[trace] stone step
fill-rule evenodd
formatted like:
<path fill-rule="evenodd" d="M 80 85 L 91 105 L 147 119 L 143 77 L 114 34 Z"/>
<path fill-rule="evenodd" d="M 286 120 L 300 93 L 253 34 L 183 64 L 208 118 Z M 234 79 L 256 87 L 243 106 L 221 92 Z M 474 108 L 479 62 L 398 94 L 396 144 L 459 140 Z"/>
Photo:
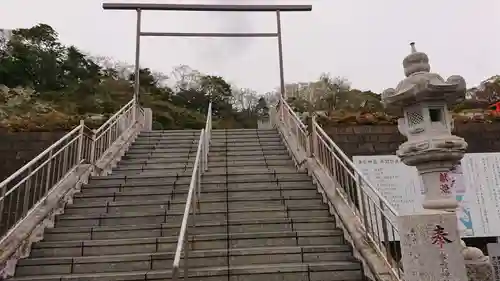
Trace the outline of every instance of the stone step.
<path fill-rule="evenodd" d="M 179 131 L 178 133 L 174 132 L 175 133 L 169 132 L 161 133 L 158 131 L 145 132 L 141 132 L 138 136 L 140 138 L 152 138 L 156 137 L 171 138 L 192 138 L 200 135 L 201 131 L 202 130 L 195 130 L 197 131 L 187 132 L 183 132 Z"/>
<path fill-rule="evenodd" d="M 213 129 L 212 132 L 213 135 L 220 134 L 230 134 L 230 135 L 235 134 L 239 134 L 258 133 L 263 133 L 261 134 L 270 133 L 277 133 L 277 130 L 273 128 L 271 129 L 264 129 L 255 128 L 251 129 Z"/>
<path fill-rule="evenodd" d="M 89 184 L 100 185 L 106 185 L 141 184 L 143 185 L 147 183 L 154 184 L 158 182 L 163 182 L 164 184 L 175 183 L 179 184 L 184 183 L 190 183 L 191 179 L 191 173 L 186 171 L 182 172 L 173 172 L 169 174 L 160 170 L 152 170 L 147 173 L 135 175 L 111 174 L 107 176 L 97 177 L 91 179 Z M 250 172 L 246 174 L 228 174 L 218 173 L 210 174 L 206 173 L 202 178 L 201 184 L 234 183 L 257 182 L 267 182 L 271 183 L 276 182 L 306 182 L 311 180 L 308 175 L 304 173 L 292 173 L 294 172 L 285 173 L 284 171 L 276 174 L 270 173 L 264 174 L 251 174 Z"/>
<path fill-rule="evenodd" d="M 249 146 L 255 146 L 278 145 L 283 145 L 283 142 L 278 138 L 269 139 L 247 138 L 244 140 L 238 142 L 234 142 L 224 139 L 211 138 L 210 147 L 216 147 L 239 148 L 243 148 Z"/>
<path fill-rule="evenodd" d="M 139 184 L 141 183 L 133 184 L 128 183 L 108 185 L 106 184 L 98 184 L 92 183 L 82 186 L 82 193 L 75 194 L 75 198 L 82 197 L 82 194 L 87 194 L 91 193 L 96 194 L 104 194 L 111 195 L 115 192 L 157 193 L 162 194 L 169 193 L 175 190 L 177 192 L 186 192 L 189 188 L 189 183 L 175 184 L 176 183 L 168 184 L 165 182 L 157 182 L 154 184 L 149 183 Z M 216 184 L 206 183 L 202 183 L 202 192 L 206 193 L 211 192 L 242 191 L 283 190 L 306 190 L 304 189 L 316 190 L 316 188 L 311 181 L 297 181 L 295 182 L 267 182 L 245 183 L 214 183 Z"/>
<path fill-rule="evenodd" d="M 144 147 L 146 148 L 155 147 L 176 148 L 174 147 L 186 148 L 190 148 L 195 150 L 198 146 L 198 138 L 195 142 L 195 140 L 164 140 L 158 139 L 160 140 L 153 140 L 149 139 L 149 140 L 136 141 L 129 147 L 132 148 L 139 148 Z"/>
<path fill-rule="evenodd" d="M 274 136 L 262 138 L 250 137 L 243 137 L 245 136 L 239 137 L 223 138 L 219 138 L 212 136 L 211 143 L 211 145 L 219 146 L 221 145 L 230 146 L 232 145 L 241 146 L 240 144 L 247 142 L 254 142 L 265 143 L 269 142 L 278 143 L 282 143 L 281 138 L 278 136 Z"/>
<path fill-rule="evenodd" d="M 276 187 L 260 188 L 256 187 L 245 189 L 240 188 L 236 189 L 220 187 L 216 187 L 211 189 L 202 189 L 200 196 L 202 200 L 228 200 L 231 202 L 235 200 L 247 200 L 251 201 L 271 199 L 276 200 L 281 200 L 299 198 L 321 198 L 314 187 L 307 187 L 293 186 L 288 189 Z M 178 200 L 185 200 L 187 197 L 189 186 L 175 187 L 161 187 L 154 189 L 112 189 L 108 188 L 102 189 L 92 192 L 86 192 L 75 194 L 74 199 L 74 204 L 89 204 L 95 202 L 121 202 L 147 200 L 156 200 L 158 199 L 167 200 L 173 197 Z"/>
<path fill-rule="evenodd" d="M 268 139 L 272 138 L 272 139 L 281 137 L 280 136 L 280 135 L 276 133 L 270 133 L 266 134 L 217 134 L 213 134 L 211 135 L 211 139 L 216 140 L 221 140 L 240 139 L 244 139 L 256 141 L 264 139 Z"/>
<path fill-rule="evenodd" d="M 162 158 L 167 158 L 171 157 L 178 158 L 183 158 L 187 159 L 185 161 L 191 158 L 193 162 L 196 156 L 196 151 L 192 151 L 194 152 L 186 153 L 168 153 L 156 152 L 136 153 L 124 153 L 126 154 L 122 157 L 126 157 L 126 159 L 141 159 Z"/>
<path fill-rule="evenodd" d="M 350 247 L 346 245 L 322 245 L 318 246 L 311 246 L 267 247 L 206 250 L 194 250 L 189 252 L 189 268 L 252 265 L 320 262 L 345 261 L 357 262 L 352 255 Z M 16 271 L 18 276 L 29 276 L 63 274 L 79 274 L 83 273 L 141 271 L 171 269 L 175 252 L 157 252 L 155 253 L 141 253 L 125 255 L 112 255 L 76 257 L 30 258 L 19 261 Z"/>
<path fill-rule="evenodd" d="M 140 136 L 135 140 L 134 144 L 141 143 L 148 143 L 161 142 L 182 143 L 195 143 L 199 141 L 199 133 L 198 135 L 190 136 L 192 135 L 186 136 Z"/>
<path fill-rule="evenodd" d="M 218 162 L 225 161 L 223 162 L 242 161 L 246 161 L 277 160 L 285 160 L 292 161 L 292 159 L 290 155 L 286 154 L 280 154 L 276 155 L 257 155 L 251 156 L 245 155 L 247 156 L 223 155 L 216 156 L 212 155 L 209 155 L 209 164 L 212 162 Z"/>
<path fill-rule="evenodd" d="M 148 144 L 133 144 L 129 147 L 128 151 L 141 150 L 153 150 L 153 151 L 157 149 L 175 149 L 177 148 L 183 151 L 189 150 L 196 151 L 198 146 L 198 144 L 179 144 L 173 143 L 159 144 L 152 143 Z"/>
<path fill-rule="evenodd" d="M 278 135 L 278 131 L 273 129 L 274 130 L 265 130 L 245 129 L 241 129 L 243 130 L 239 131 L 236 129 L 232 129 L 224 132 L 225 131 L 217 130 L 212 130 L 212 136 L 228 136 L 226 137 L 235 136 L 252 136 L 250 135 L 257 136 L 274 135 Z"/>
<path fill-rule="evenodd" d="M 114 168 L 112 172 L 128 170 L 133 170 L 138 169 L 143 170 L 147 170 L 152 169 L 150 170 L 159 169 L 179 169 L 192 168 L 194 164 L 195 163 L 129 163 L 125 165 L 121 164 Z"/>
<path fill-rule="evenodd" d="M 198 149 L 198 141 L 194 142 L 190 140 L 186 141 L 163 141 L 160 140 L 156 141 L 149 141 L 135 142 L 128 148 L 131 149 L 145 149 L 166 148 L 177 148 L 175 147 L 196 150 L 197 147 Z"/>
<path fill-rule="evenodd" d="M 189 227 L 189 233 L 193 235 L 198 234 L 233 233 L 268 232 L 285 231 L 318 230 L 325 230 L 338 231 L 341 236 L 341 231 L 336 227 L 334 218 L 330 216 L 326 217 L 314 217 L 310 216 L 299 218 L 267 218 L 244 220 L 228 220 L 220 222 L 206 221 L 208 222 L 197 222 L 195 227 Z M 64 241 L 87 240 L 121 239 L 136 238 L 149 238 L 170 236 L 174 236 L 178 235 L 180 224 L 180 223 L 167 223 L 135 225 L 101 226 L 79 227 L 59 227 L 46 229 L 44 235 L 44 241 Z"/>
<path fill-rule="evenodd" d="M 140 163 L 154 164 L 155 163 L 167 164 L 167 163 L 171 164 L 180 163 L 189 164 L 194 163 L 195 159 L 195 155 L 194 157 L 178 157 L 156 158 L 146 158 L 142 159 L 140 158 L 126 159 L 122 158 L 122 159 L 118 164 L 119 167 L 128 165 L 132 165 Z"/>
<path fill-rule="evenodd" d="M 149 148 L 135 147 L 131 147 L 127 152 L 126 154 L 137 154 L 158 153 L 170 153 L 174 154 L 181 153 L 189 154 L 194 153 L 196 154 L 197 150 L 197 147 L 189 148 L 176 147 L 162 148 Z"/>
<path fill-rule="evenodd" d="M 132 144 L 132 146 L 137 145 L 145 145 L 150 144 L 148 145 L 154 144 L 157 142 L 162 142 L 168 145 L 168 144 L 173 145 L 182 145 L 180 146 L 189 145 L 194 145 L 198 143 L 199 141 L 199 134 L 198 136 L 192 137 L 161 137 L 157 136 L 143 137 L 138 137 Z"/>
<path fill-rule="evenodd" d="M 181 162 L 181 161 L 174 162 L 162 159 L 158 160 L 153 160 L 131 161 L 124 161 L 123 163 L 119 163 L 113 170 L 114 171 L 118 169 L 133 168 L 140 168 L 145 169 L 150 168 L 154 169 L 155 168 L 167 168 L 165 169 L 174 168 L 178 168 L 193 167 L 194 163 L 194 157 L 192 161 L 185 161 Z"/>
<path fill-rule="evenodd" d="M 142 169 L 138 168 L 134 169 L 127 168 L 123 169 L 114 169 L 112 173 L 112 175 L 123 175 L 127 176 L 142 175 L 155 175 L 163 173 L 192 173 L 193 171 L 193 167 L 186 167 L 184 168 L 166 168 L 146 169 Z"/>
<path fill-rule="evenodd" d="M 331 261 L 329 262 L 289 263 L 246 266 L 248 265 L 234 266 L 226 266 L 218 267 L 194 268 L 189 270 L 189 280 L 198 281 L 249 281 L 276 280 L 299 281 L 323 281 L 327 280 L 340 281 L 361 281 L 363 278 L 360 263 L 351 261 Z M 149 281 L 172 280 L 172 271 L 168 269 L 166 270 L 150 270 L 104 273 L 72 274 L 45 275 L 18 277 L 11 280 L 20 281 L 24 280 L 53 281 L 67 280 L 90 281 Z M 181 267 L 181 279 L 183 276 L 183 271 Z"/>
<path fill-rule="evenodd" d="M 201 130 L 197 129 L 169 129 L 167 130 L 161 130 L 143 131 L 139 134 L 142 135 L 176 135 L 181 134 L 179 135 L 192 134 L 199 134 Z"/>
<path fill-rule="evenodd" d="M 226 234 L 226 233 L 194 235 L 190 239 L 191 246 L 193 250 L 225 249 L 261 247 L 290 246 L 336 245 L 344 243 L 344 239 L 341 232 L 337 230 L 314 230 L 310 231 L 291 231 L 269 232 L 234 233 Z M 171 236 L 169 237 L 143 238 L 123 239 L 93 240 L 71 241 L 43 241 L 35 243 L 32 248 L 30 258 L 49 257 L 70 257 L 91 256 L 114 255 L 145 253 L 153 253 L 169 251 L 175 251 L 177 244 L 178 236 Z"/>
<path fill-rule="evenodd" d="M 129 201 L 96 201 L 78 200 L 72 204 L 66 206 L 64 214 L 112 214 L 137 211 L 142 212 L 152 211 L 157 212 L 164 210 L 166 208 L 170 211 L 180 211 L 184 210 L 186 201 L 182 198 L 177 198 L 171 201 L 171 195 L 163 195 L 155 197 L 151 196 L 151 200 L 141 200 L 141 198 L 131 197 Z M 221 211 L 225 210 L 229 212 L 242 208 L 291 207 L 322 206 L 322 200 L 320 196 L 293 196 L 292 199 L 284 199 L 280 195 L 273 198 L 265 198 L 261 197 L 255 198 L 248 197 L 232 198 L 233 197 L 218 199 L 207 199 L 202 195 L 201 199 L 198 204 L 200 212 L 211 211 Z"/>
<path fill-rule="evenodd" d="M 227 167 L 225 166 L 217 168 L 212 166 L 212 168 L 204 173 L 203 177 L 208 179 L 208 178 L 227 174 L 232 176 L 237 175 L 258 174 L 306 174 L 304 173 L 299 173 L 293 165 L 288 166 L 283 166 L 265 167 L 260 166 L 246 167 L 242 166 L 234 167 Z M 185 176 L 187 174 L 192 173 L 193 163 L 187 164 L 178 163 L 180 164 L 140 164 L 115 167 L 111 175 L 114 175 L 118 172 L 140 172 L 144 174 L 149 173 L 177 175 Z M 158 170 L 162 170 L 159 173 Z M 188 170 L 190 171 L 183 171 Z"/>
<path fill-rule="evenodd" d="M 94 214 L 90 213 L 84 214 L 63 214 L 56 217 L 55 224 L 57 227 L 62 226 L 66 227 L 75 226 L 100 226 L 123 225 L 133 225 L 165 223 L 177 223 L 182 220 L 184 213 L 184 209 L 176 210 L 169 210 L 166 205 L 163 210 L 155 211 L 151 210 L 142 212 L 137 210 L 129 212 Z M 259 219 L 262 218 L 298 218 L 312 216 L 323 216 L 328 217 L 330 214 L 326 206 L 319 205 L 317 206 L 287 206 L 252 208 L 241 208 L 227 211 L 226 209 L 220 210 L 206 211 L 196 214 L 196 222 L 211 221 L 215 221 L 219 222 L 227 220 Z"/>
<path fill-rule="evenodd" d="M 128 157 L 126 159 L 122 159 L 122 163 L 117 165 L 117 167 L 121 167 L 127 165 L 141 163 L 151 163 L 172 164 L 194 164 L 196 155 L 183 156 L 175 155 L 171 157 L 155 157 L 155 154 L 150 154 L 151 157 L 147 156 L 143 157 L 137 157 L 136 158 L 137 154 L 132 154 L 128 155 L 123 155 Z"/>
<path fill-rule="evenodd" d="M 131 155 L 125 154 L 122 158 L 122 160 L 142 160 L 157 159 L 161 159 L 165 158 L 174 159 L 174 158 L 179 159 L 175 161 L 187 162 L 185 161 L 194 161 L 195 157 L 195 154 L 194 156 L 189 154 L 173 154 L 171 155 L 158 153 L 158 154 L 152 153 L 154 154 L 129 154 Z"/>
<path fill-rule="evenodd" d="M 166 184 L 179 183 L 190 183 L 191 179 L 191 173 L 186 172 L 182 174 L 177 173 L 167 174 L 157 173 L 153 173 L 140 175 L 117 175 L 111 174 L 111 175 L 92 178 L 90 182 L 92 184 L 114 185 L 129 184 L 146 184 L 144 183 L 152 184 L 160 182 Z M 304 181 L 311 181 L 309 176 L 304 173 L 281 173 L 273 174 L 238 174 L 216 175 L 218 174 L 211 175 L 207 174 L 202 177 L 202 184 L 219 183 L 269 182 Z"/>
<path fill-rule="evenodd" d="M 262 151 L 261 149 L 257 150 L 247 150 L 225 151 L 209 151 L 209 157 L 212 156 L 252 156 L 256 156 L 260 155 L 260 156 L 281 155 L 288 155 L 288 151 L 287 150 L 283 148 L 284 149 L 274 150 L 268 150 Z"/>
<path fill-rule="evenodd" d="M 170 140 L 183 139 L 187 139 L 198 140 L 198 139 L 200 135 L 200 131 L 197 131 L 199 132 L 188 134 L 139 134 L 137 140 L 152 139 L 165 139 Z"/>
<path fill-rule="evenodd" d="M 211 151 L 229 151 L 256 150 L 264 150 L 262 151 L 278 149 L 279 150 L 284 150 L 287 148 L 282 144 L 274 143 L 276 144 L 270 144 L 266 145 L 260 144 L 255 145 L 253 144 L 248 144 L 244 146 L 236 147 L 216 146 L 211 145 L 210 150 Z"/>
<path fill-rule="evenodd" d="M 209 158 L 208 164 L 209 168 L 228 167 L 235 169 L 241 169 L 241 167 L 266 167 L 270 169 L 276 169 L 280 167 L 295 167 L 294 163 L 290 159 L 280 160 L 254 160 L 232 161 L 213 161 L 213 158 Z"/>

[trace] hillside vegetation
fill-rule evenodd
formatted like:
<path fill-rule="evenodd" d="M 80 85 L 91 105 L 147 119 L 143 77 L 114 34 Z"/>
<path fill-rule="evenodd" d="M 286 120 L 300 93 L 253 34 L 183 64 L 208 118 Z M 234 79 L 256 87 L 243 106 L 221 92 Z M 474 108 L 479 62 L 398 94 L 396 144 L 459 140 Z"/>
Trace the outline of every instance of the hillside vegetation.
<path fill-rule="evenodd" d="M 65 46 L 59 42 L 57 32 L 48 25 L 40 24 L 31 28 L 14 30 L 9 41 L 0 42 L 0 126 L 13 131 L 68 129 L 77 124 L 80 119 L 85 119 L 87 123 L 97 125 L 115 112 L 132 98 L 134 77 L 133 66 L 114 61 L 109 58 L 93 57 L 84 53 L 74 46 Z M 213 103 L 216 127 L 241 128 L 255 127 L 257 118 L 266 112 L 265 98 L 259 98 L 254 91 L 247 89 L 240 89 L 229 84 L 222 77 L 203 74 L 184 66 L 179 66 L 169 75 L 154 72 L 147 68 L 140 69 L 140 101 L 142 105 L 154 109 L 154 128 L 159 129 L 203 128 L 209 100 Z M 178 77 L 173 80 L 169 76 Z"/>
<path fill-rule="evenodd" d="M 39 24 L 31 28 L 14 30 L 11 38 L 0 42 L 0 127 L 13 131 L 65 130 L 75 126 L 83 118 L 90 126 L 97 126 L 132 98 L 134 77 L 133 66 L 103 57 L 95 57 L 85 53 L 74 46 L 66 46 L 60 42 L 56 31 L 47 24 Z M 267 114 L 268 104 L 276 104 L 279 90 L 258 94 L 250 89 L 242 89 L 229 83 L 223 77 L 200 73 L 184 65 L 175 68 L 168 74 L 158 73 L 146 68 L 140 69 L 140 101 L 142 105 L 153 109 L 155 129 L 203 128 L 209 100 L 213 103 L 215 128 L 252 128 L 256 126 L 257 119 Z M 314 111 L 322 115 L 322 122 L 330 123 L 383 124 L 394 123 L 396 119 L 386 114 L 380 101 L 380 95 L 370 91 L 362 91 L 352 88 L 349 81 L 326 73 L 321 75 L 317 81 L 287 84 L 285 89 L 289 97 L 288 101 L 298 113 Z M 494 76 L 468 91 L 468 99 L 454 108 L 458 112 L 472 110 L 483 112 L 481 120 L 492 114 L 483 110 L 500 98 L 500 77 Z"/>

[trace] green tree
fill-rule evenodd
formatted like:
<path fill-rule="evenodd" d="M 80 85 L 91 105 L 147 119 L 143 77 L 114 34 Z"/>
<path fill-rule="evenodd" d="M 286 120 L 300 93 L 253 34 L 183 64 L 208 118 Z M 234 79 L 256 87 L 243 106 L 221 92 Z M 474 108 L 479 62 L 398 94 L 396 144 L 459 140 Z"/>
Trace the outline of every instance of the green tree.
<path fill-rule="evenodd" d="M 10 87 L 23 86 L 28 86 L 33 87 L 37 92 L 59 90 L 65 87 L 62 76 L 63 76 L 61 65 L 63 60 L 64 48 L 59 42 L 57 32 L 49 26 L 45 24 L 40 24 L 28 29 L 18 29 L 13 31 L 12 37 L 6 45 L 4 50 L 2 51 L 3 55 L 0 59 L 0 83 Z"/>

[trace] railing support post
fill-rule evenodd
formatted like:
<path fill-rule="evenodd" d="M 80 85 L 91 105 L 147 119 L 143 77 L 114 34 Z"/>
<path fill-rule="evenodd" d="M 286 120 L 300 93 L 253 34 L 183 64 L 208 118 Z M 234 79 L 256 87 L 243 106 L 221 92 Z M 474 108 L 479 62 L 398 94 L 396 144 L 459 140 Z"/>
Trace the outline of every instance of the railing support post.
<path fill-rule="evenodd" d="M 134 125 L 136 123 L 137 119 L 137 100 L 135 96 L 134 97 L 134 98 L 132 106 L 132 124 L 130 125 Z"/>
<path fill-rule="evenodd" d="M 285 102 L 283 98 L 281 96 L 279 102 L 279 109 L 278 107 L 279 114 L 278 112 L 279 116 L 279 119 L 280 123 L 284 123 L 284 110 Z"/>
<path fill-rule="evenodd" d="M 310 141 L 311 151 L 311 157 L 314 157 L 316 154 L 318 150 L 317 145 L 317 139 L 316 120 L 316 116 L 313 114 L 311 118 L 311 128 L 310 133 L 311 131 L 310 137 L 311 143 Z"/>
<path fill-rule="evenodd" d="M 83 157 L 82 158 L 83 152 L 83 147 L 84 131 L 85 123 L 84 125 L 84 120 L 80 120 L 80 127 L 78 144 L 77 159 L 77 163 L 80 163 Z"/>
<path fill-rule="evenodd" d="M 96 141 L 96 131 L 94 130 L 92 130 L 91 148 L 90 157 L 90 164 L 95 165 L 95 159 Z"/>
<path fill-rule="evenodd" d="M 54 151 L 50 150 L 48 156 L 47 168 L 46 175 L 46 179 L 44 193 L 45 195 L 50 188 L 51 188 L 52 184 L 52 168 L 53 152 Z"/>

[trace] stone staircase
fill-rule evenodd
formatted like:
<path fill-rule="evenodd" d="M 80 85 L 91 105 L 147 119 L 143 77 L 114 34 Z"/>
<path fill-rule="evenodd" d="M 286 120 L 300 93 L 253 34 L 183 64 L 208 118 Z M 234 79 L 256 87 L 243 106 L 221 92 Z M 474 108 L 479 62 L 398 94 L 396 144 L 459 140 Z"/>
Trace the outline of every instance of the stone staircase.
<path fill-rule="evenodd" d="M 191 280 L 247 280 L 292 280 L 363 280 L 362 264 L 354 259 L 351 248 L 344 240 L 342 231 L 338 228 L 308 175 L 297 171 L 277 132 L 273 130 L 213 130 L 209 156 L 209 168 L 202 178 L 202 192 L 200 202 L 200 213 L 195 216 L 196 227 L 190 227 L 189 275 Z M 73 204 L 66 207 L 64 214 L 57 217 L 55 227 L 45 231 L 44 240 L 33 245 L 30 257 L 19 261 L 14 280 L 79 280 L 86 281 L 137 280 L 170 280 L 172 264 L 183 214 L 200 132 L 186 130 L 142 132 L 111 175 L 91 179 L 74 198 Z"/>

